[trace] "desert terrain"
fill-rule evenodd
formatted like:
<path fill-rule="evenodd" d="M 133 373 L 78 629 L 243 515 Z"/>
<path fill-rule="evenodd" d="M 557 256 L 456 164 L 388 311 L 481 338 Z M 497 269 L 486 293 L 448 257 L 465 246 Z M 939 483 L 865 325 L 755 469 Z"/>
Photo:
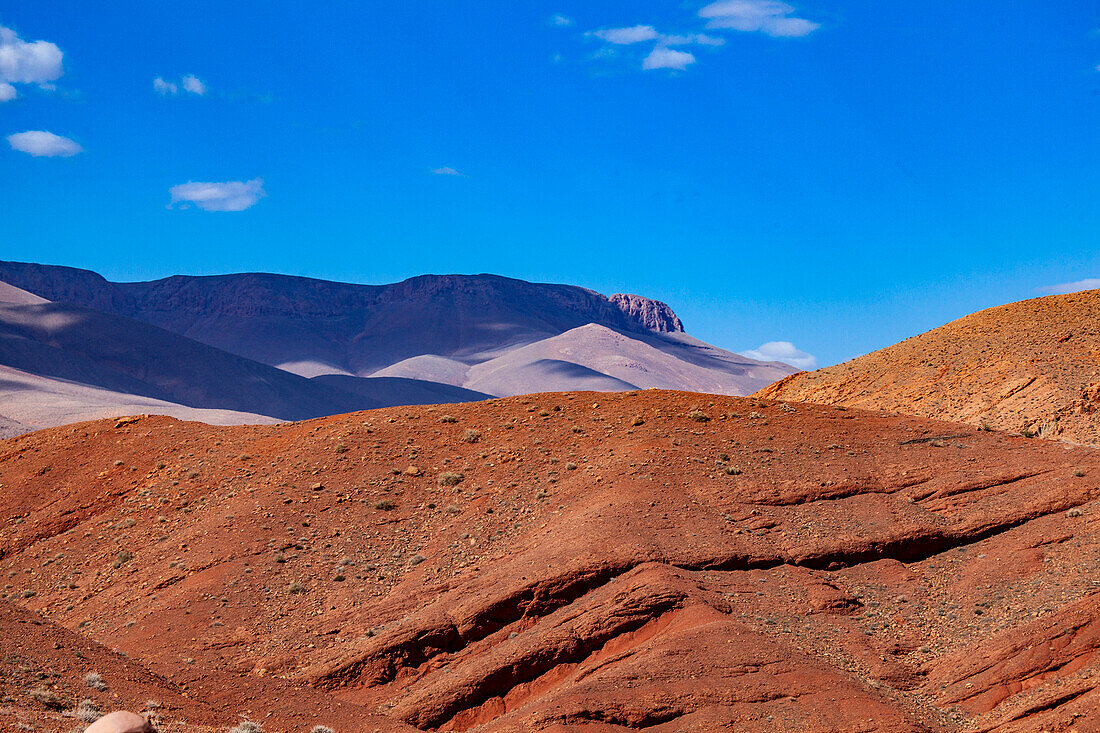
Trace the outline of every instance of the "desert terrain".
<path fill-rule="evenodd" d="M 1100 289 L 1061 295 L 1051 295 L 984 310 L 881 350 L 832 367 L 795 374 L 755 393 L 760 397 L 896 412 L 1093 445 L 1100 444 Z"/>
<path fill-rule="evenodd" d="M 616 393 L 550 393 L 447 406 L 398 407 L 277 425 L 219 427 L 155 416 L 85 422 L 11 438 L 0 444 L 0 569 L 5 574 L 3 610 L 5 667 L 3 721 L 49 731 L 71 730 L 79 701 L 138 710 L 154 699 L 162 731 L 224 729 L 248 718 L 270 731 L 480 730 L 1039 731 L 1097 730 L 1100 569 L 1100 455 L 1094 449 L 932 420 L 829 406 L 651 390 Z M 105 692 L 83 682 L 89 672 L 101 674 Z M 41 690 L 62 699 L 49 707 Z"/>

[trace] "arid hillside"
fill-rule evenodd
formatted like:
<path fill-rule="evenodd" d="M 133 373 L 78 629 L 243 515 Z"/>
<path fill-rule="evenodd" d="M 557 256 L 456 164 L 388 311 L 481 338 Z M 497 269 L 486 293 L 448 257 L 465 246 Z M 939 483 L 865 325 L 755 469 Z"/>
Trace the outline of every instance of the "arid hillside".
<path fill-rule="evenodd" d="M 153 416 L 69 425 L 0 441 L 0 564 L 7 601 L 39 614 L 28 628 L 66 649 L 83 638 L 105 650 L 84 666 L 39 641 L 32 644 L 36 678 L 5 683 L 7 721 L 38 720 L 45 730 L 70 730 L 75 724 L 24 691 L 35 685 L 77 702 L 82 675 L 95 670 L 120 698 L 98 697 L 102 710 L 144 699 L 125 664 L 141 665 L 165 730 L 181 731 L 254 719 L 270 733 L 327 725 L 340 733 L 405 730 L 778 731 L 1094 731 L 1100 704 L 1100 451 L 916 418 L 831 407 L 647 390 L 615 394 L 555 393 L 446 406 L 392 408 L 283 425 L 218 427 Z M 14 623 L 0 616 L 6 654 Z"/>
<path fill-rule="evenodd" d="M 755 393 L 758 397 L 890 411 L 964 423 L 999 430 L 1022 432 L 1079 443 L 1100 444 L 1100 290 L 1026 300 L 982 311 L 884 349 L 833 367 L 792 375 Z"/>

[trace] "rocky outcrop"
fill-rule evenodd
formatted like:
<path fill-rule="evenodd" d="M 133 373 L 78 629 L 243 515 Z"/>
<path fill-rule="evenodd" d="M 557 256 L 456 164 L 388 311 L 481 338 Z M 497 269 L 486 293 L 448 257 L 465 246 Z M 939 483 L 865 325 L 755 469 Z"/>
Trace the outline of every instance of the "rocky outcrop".
<path fill-rule="evenodd" d="M 683 332 L 684 328 L 682 323 L 669 306 L 662 302 L 631 294 L 614 294 L 608 299 L 627 315 L 630 320 L 648 330 L 660 333 L 675 332 Z"/>

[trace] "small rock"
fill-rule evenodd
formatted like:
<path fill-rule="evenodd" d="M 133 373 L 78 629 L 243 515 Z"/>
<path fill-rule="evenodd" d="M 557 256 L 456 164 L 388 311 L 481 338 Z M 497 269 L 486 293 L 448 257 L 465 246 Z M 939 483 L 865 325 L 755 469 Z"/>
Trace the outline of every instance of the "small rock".
<path fill-rule="evenodd" d="M 410 465 L 405 469 L 404 473 L 409 476 L 419 476 L 423 473 L 420 468 L 414 465 Z"/>

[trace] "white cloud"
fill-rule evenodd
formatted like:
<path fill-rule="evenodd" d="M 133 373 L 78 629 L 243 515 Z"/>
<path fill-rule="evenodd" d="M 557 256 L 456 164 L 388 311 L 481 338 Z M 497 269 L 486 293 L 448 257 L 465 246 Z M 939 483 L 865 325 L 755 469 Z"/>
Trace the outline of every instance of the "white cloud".
<path fill-rule="evenodd" d="M 206 211 L 242 211 L 254 205 L 265 193 L 262 179 L 258 178 L 249 181 L 207 182 L 191 182 L 174 186 L 170 189 L 171 201 L 169 208 L 181 203 L 180 209 L 193 204 Z"/>
<path fill-rule="evenodd" d="M 206 85 L 193 74 L 187 74 L 182 79 L 182 87 L 187 91 L 200 96 L 205 95 L 207 91 Z"/>
<path fill-rule="evenodd" d="M 174 95 L 178 93 L 178 88 L 175 83 L 169 82 L 158 76 L 153 81 L 154 90 L 163 96 Z"/>
<path fill-rule="evenodd" d="M 446 176 L 467 177 L 464 174 L 453 168 L 448 166 L 444 166 L 442 167 L 430 169 L 431 174 Z"/>
<path fill-rule="evenodd" d="M 181 88 L 185 91 L 200 96 L 205 96 L 208 91 L 207 86 L 198 77 L 193 74 L 186 74 L 178 82 L 168 80 L 159 76 L 153 79 L 153 87 L 155 91 L 163 96 L 174 96 L 178 94 Z"/>
<path fill-rule="evenodd" d="M 660 44 L 667 46 L 684 45 L 696 45 L 719 46 L 726 44 L 725 39 L 701 34 L 688 34 L 686 35 L 660 35 L 659 40 Z"/>
<path fill-rule="evenodd" d="M 17 94 L 14 84 L 36 84 L 44 88 L 53 88 L 49 83 L 63 75 L 63 54 L 56 44 L 45 41 L 26 42 L 20 39 L 14 30 L 0 26 L 0 102 L 7 101 L 15 98 Z"/>
<path fill-rule="evenodd" d="M 615 28 L 595 31 L 591 34 L 609 43 L 620 45 L 626 45 L 659 39 L 659 34 L 654 27 L 647 25 L 638 25 L 633 27 Z"/>
<path fill-rule="evenodd" d="M 6 138 L 13 149 L 38 157 L 70 157 L 84 151 L 78 143 L 68 138 L 56 135 L 47 131 L 27 131 L 10 135 Z"/>
<path fill-rule="evenodd" d="M 760 32 L 776 37 L 799 37 L 808 35 L 818 28 L 820 24 L 806 19 L 793 16 L 795 8 L 787 3 L 776 0 L 720 0 L 706 6 L 699 11 L 699 16 L 707 19 L 707 27 L 714 29 L 728 29 L 747 32 Z"/>
<path fill-rule="evenodd" d="M 574 22 L 572 18 L 562 14 L 554 14 L 549 20 L 550 24 L 559 27 L 567 27 L 572 26 Z"/>
<path fill-rule="evenodd" d="M 1100 278 L 1090 278 L 1077 281 L 1058 284 L 1051 286 L 1040 288 L 1039 291 L 1046 294 L 1065 294 L 1095 289 L 1100 289 Z"/>
<path fill-rule="evenodd" d="M 663 69 L 685 70 L 688 65 L 695 63 L 696 57 L 691 53 L 668 48 L 659 45 L 643 60 L 642 68 L 646 70 Z"/>
<path fill-rule="evenodd" d="M 799 369 L 808 370 L 816 369 L 818 365 L 816 357 L 796 348 L 793 343 L 784 341 L 773 341 L 762 344 L 758 349 L 741 352 L 744 356 L 761 361 L 777 361 L 789 364 Z"/>

